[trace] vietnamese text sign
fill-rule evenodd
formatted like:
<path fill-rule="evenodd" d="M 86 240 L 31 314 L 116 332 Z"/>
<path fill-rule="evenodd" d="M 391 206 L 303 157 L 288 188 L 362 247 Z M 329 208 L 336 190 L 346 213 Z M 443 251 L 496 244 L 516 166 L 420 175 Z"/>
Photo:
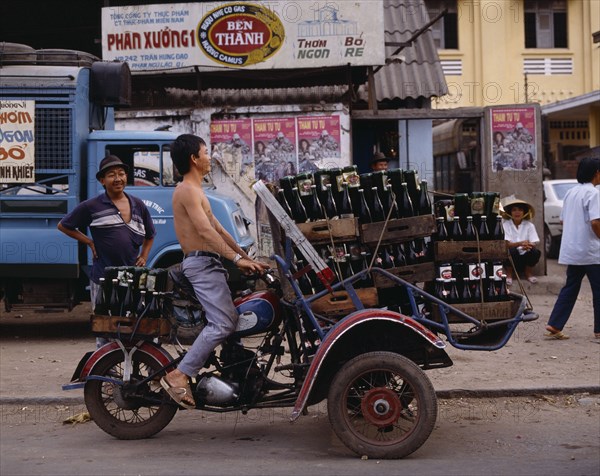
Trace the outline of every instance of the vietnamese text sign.
<path fill-rule="evenodd" d="M 103 59 L 126 61 L 133 71 L 169 70 L 198 66 L 249 69 L 273 69 L 329 67 L 350 64 L 354 66 L 379 65 L 385 63 L 383 15 L 383 0 L 367 0 L 348 2 L 322 2 L 310 0 L 292 1 L 187 3 L 113 7 L 102 8 L 102 37 Z"/>
<path fill-rule="evenodd" d="M 35 114 L 35 101 L 19 100 L 0 100 L 0 183 L 31 183 L 35 181 L 35 150 L 34 146 Z"/>

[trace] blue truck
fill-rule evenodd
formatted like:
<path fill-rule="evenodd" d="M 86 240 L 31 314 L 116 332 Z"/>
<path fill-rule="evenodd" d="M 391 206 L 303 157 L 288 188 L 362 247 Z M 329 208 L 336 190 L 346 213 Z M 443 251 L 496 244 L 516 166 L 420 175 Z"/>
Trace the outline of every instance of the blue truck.
<path fill-rule="evenodd" d="M 89 54 L 67 50 L 34 50 L 28 46 L 0 43 L 0 294 L 6 310 L 29 307 L 71 309 L 87 297 L 88 273 L 91 263 L 90 251 L 56 229 L 60 219 L 82 201 L 103 192 L 102 187 L 95 177 L 99 162 L 108 154 L 118 155 L 131 168 L 127 192 L 142 199 L 151 213 L 157 232 L 147 266 L 165 268 L 182 261 L 182 253 L 175 236 L 171 200 L 173 189 L 181 178 L 170 159 L 169 146 L 178 134 L 167 131 L 115 131 L 114 108 L 129 104 L 131 78 L 127 63 L 103 62 Z M 249 230 L 249 222 L 238 203 L 216 191 L 211 184 L 206 183 L 206 194 L 216 217 L 224 227 L 251 256 L 255 254 L 256 244 Z M 241 277 L 231 266 L 230 281 L 234 290 Z M 33 150 L 29 167 L 25 156 Z"/>

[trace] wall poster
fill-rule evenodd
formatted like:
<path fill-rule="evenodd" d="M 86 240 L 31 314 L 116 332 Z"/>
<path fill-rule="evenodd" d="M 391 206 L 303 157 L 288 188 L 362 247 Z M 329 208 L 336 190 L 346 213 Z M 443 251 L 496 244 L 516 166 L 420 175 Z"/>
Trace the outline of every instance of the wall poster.
<path fill-rule="evenodd" d="M 491 108 L 492 157 L 492 170 L 496 172 L 504 170 L 532 170 L 538 168 L 538 158 L 536 144 L 536 111 L 534 107 L 515 107 L 503 108 Z"/>
<path fill-rule="evenodd" d="M 329 168 L 339 166 L 338 162 L 341 156 L 340 147 L 340 116 L 307 116 L 309 117 L 298 117 L 298 168 L 299 172 L 311 172 L 319 168 Z"/>
<path fill-rule="evenodd" d="M 252 122 L 250 118 L 241 118 L 243 119 L 223 120 L 213 120 L 210 127 L 211 135 L 210 140 L 212 149 L 211 154 L 212 158 L 220 163 L 227 174 L 237 181 L 245 178 L 249 182 L 254 181 L 254 164 L 251 147 L 252 141 Z"/>
<path fill-rule="evenodd" d="M 339 167 L 341 158 L 341 136 L 340 117 L 336 115 L 327 116 L 269 117 L 216 120 L 211 121 L 211 157 L 220 163 L 227 174 L 237 182 L 242 181 L 250 183 L 257 179 L 272 183 L 278 183 L 279 179 L 287 175 L 293 175 L 303 172 L 312 172 L 320 168 Z"/>
<path fill-rule="evenodd" d="M 296 174 L 298 169 L 296 149 L 296 118 L 261 118 L 253 120 L 255 175 L 257 179 L 273 183 L 277 183 L 281 177 Z"/>

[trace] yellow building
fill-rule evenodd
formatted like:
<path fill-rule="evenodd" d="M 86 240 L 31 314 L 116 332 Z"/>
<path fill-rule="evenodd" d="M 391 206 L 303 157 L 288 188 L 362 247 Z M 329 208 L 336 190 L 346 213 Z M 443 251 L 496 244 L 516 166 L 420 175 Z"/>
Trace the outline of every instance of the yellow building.
<path fill-rule="evenodd" d="M 575 157 L 581 150 L 600 146 L 600 33 L 600 0 L 425 0 L 431 19 L 446 9 L 447 13 L 432 27 L 434 37 L 450 93 L 433 101 L 433 109 L 492 106 L 505 104 L 540 103 L 544 122 L 544 149 L 545 161 L 555 176 L 574 176 Z"/>

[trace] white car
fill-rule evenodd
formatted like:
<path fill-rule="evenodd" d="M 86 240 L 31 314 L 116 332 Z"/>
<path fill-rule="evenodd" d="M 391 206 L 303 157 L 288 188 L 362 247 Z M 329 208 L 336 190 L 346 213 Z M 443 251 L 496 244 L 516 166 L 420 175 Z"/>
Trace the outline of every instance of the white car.
<path fill-rule="evenodd" d="M 544 192 L 544 219 L 545 223 L 544 236 L 544 243 L 546 256 L 552 258 L 557 258 L 560 247 L 560 241 L 562 234 L 562 224 L 560 220 L 560 216 L 563 205 L 563 198 L 568 190 L 578 183 L 576 179 L 558 179 L 556 180 L 546 180 L 543 182 Z"/>

